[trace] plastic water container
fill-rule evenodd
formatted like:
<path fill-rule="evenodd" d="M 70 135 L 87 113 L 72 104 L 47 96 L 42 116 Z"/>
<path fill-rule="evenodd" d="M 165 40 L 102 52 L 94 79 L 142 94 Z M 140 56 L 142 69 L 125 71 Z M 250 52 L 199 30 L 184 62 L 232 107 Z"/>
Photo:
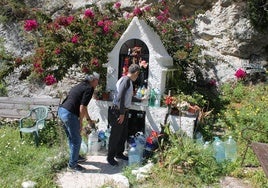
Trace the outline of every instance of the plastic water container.
<path fill-rule="evenodd" d="M 159 89 L 155 89 L 155 94 L 156 96 L 154 106 L 156 107 L 160 107 L 161 103 L 160 105 L 161 101 L 161 93 Z"/>
<path fill-rule="evenodd" d="M 203 143 L 203 147 L 206 151 L 207 148 L 208 150 L 210 146 L 210 142 L 209 141 L 205 141 L 204 145 Z"/>
<path fill-rule="evenodd" d="M 88 136 L 88 153 L 92 155 L 97 155 L 100 148 L 101 143 L 98 142 L 98 135 L 97 131 L 95 131 L 93 130 Z"/>
<path fill-rule="evenodd" d="M 88 147 L 85 141 L 84 140 L 83 138 L 82 140 L 80 150 L 80 151 L 82 154 L 86 154 L 88 150 Z"/>
<path fill-rule="evenodd" d="M 226 140 L 224 144 L 225 144 L 225 154 L 226 160 L 229 160 L 233 162 L 236 160 L 237 156 L 237 147 L 236 143 L 232 137 L 233 136 L 229 136 L 228 140 Z"/>
<path fill-rule="evenodd" d="M 214 152 L 214 156 L 217 162 L 220 163 L 224 161 L 225 159 L 225 149 L 224 144 L 220 139 L 219 137 L 214 137 L 214 139 L 213 144 L 212 142 Z"/>
<path fill-rule="evenodd" d="M 105 144 L 106 150 L 108 150 L 109 142 L 110 135 L 111 129 L 109 128 L 105 130 L 105 136 L 106 140 L 105 138 Z"/>
<path fill-rule="evenodd" d="M 135 140 L 136 146 L 139 152 L 141 160 L 143 157 L 143 155 L 146 142 L 146 139 L 143 133 L 141 132 L 137 132 L 135 135 Z"/>
<path fill-rule="evenodd" d="M 150 95 L 149 100 L 149 106 L 152 106 L 152 108 L 155 104 L 156 94 L 154 90 L 152 89 L 151 88 L 150 93 L 149 97 Z"/>
<path fill-rule="evenodd" d="M 199 144 L 203 145 L 204 143 L 203 135 L 199 132 L 197 132 L 195 137 L 196 139 L 196 143 Z"/>
<path fill-rule="evenodd" d="M 140 157 L 140 155 L 138 149 L 136 148 L 136 144 L 134 143 L 132 144 L 131 144 L 128 154 L 128 159 L 129 157 L 128 162 L 128 164 L 131 165 L 139 165 L 141 160 Z"/>

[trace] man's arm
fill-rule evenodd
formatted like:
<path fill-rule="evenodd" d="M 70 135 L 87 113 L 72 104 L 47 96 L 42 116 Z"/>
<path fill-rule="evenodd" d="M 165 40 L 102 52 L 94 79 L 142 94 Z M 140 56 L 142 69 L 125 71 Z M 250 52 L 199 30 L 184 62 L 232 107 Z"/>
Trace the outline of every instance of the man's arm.
<path fill-rule="evenodd" d="M 88 122 L 89 123 L 93 122 L 92 121 L 88 113 L 87 106 L 81 105 L 80 106 L 80 117 L 79 115 L 80 119 L 80 125 L 82 125 L 83 119 L 86 118 Z"/>

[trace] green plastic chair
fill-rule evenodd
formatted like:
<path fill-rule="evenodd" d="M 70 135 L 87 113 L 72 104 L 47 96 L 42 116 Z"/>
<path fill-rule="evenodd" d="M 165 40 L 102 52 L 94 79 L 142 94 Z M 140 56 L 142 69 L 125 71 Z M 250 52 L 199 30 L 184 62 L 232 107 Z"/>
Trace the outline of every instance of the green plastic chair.
<path fill-rule="evenodd" d="M 27 116 L 23 117 L 19 120 L 19 126 L 20 136 L 22 140 L 22 133 L 33 133 L 35 138 L 35 143 L 37 147 L 39 144 L 39 135 L 38 131 L 39 131 L 45 127 L 46 119 L 48 116 L 49 108 L 45 106 L 39 106 L 32 108 Z M 31 122 L 33 123 L 28 123 Z"/>

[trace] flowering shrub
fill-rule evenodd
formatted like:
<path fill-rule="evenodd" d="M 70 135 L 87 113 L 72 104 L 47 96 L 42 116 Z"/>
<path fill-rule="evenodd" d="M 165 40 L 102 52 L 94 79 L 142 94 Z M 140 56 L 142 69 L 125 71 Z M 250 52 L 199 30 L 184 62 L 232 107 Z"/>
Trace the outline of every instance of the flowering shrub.
<path fill-rule="evenodd" d="M 27 64 L 31 69 L 27 72 L 31 74 L 23 77 L 34 81 L 38 78 L 48 84 L 52 84 L 57 82 L 46 82 L 46 78 L 52 76 L 59 82 L 64 77 L 70 67 L 74 65 L 81 68 L 81 72 L 87 73 L 94 71 L 98 72 L 102 75 L 106 75 L 106 70 L 103 66 L 107 61 L 107 55 L 112 49 L 134 16 L 138 16 L 141 19 L 143 19 L 157 32 L 169 54 L 174 58 L 174 63 L 179 69 L 184 70 L 197 63 L 198 55 L 200 51 L 199 47 L 193 44 L 191 38 L 191 26 L 194 22 L 194 17 L 181 19 L 176 21 L 170 18 L 170 7 L 174 7 L 176 3 L 170 0 L 163 1 L 143 6 L 137 6 L 131 11 L 127 12 L 121 9 L 121 3 L 118 2 L 106 4 L 102 11 L 94 5 L 90 5 L 79 11 L 71 15 L 60 16 L 53 18 L 35 8 L 29 15 L 28 19 L 24 20 L 24 26 L 25 34 L 30 35 L 36 39 L 35 48 L 35 53 L 31 56 L 23 59 L 19 65 Z M 188 78 L 182 72 L 179 76 L 180 84 Z M 101 84 L 106 83 L 105 76 L 100 80 Z M 142 66 L 148 66 L 146 61 Z"/>

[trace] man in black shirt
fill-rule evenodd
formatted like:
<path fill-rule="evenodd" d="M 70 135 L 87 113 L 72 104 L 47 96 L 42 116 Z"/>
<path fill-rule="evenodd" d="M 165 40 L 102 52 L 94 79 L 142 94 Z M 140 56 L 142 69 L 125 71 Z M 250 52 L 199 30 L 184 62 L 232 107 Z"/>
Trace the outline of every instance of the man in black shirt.
<path fill-rule="evenodd" d="M 99 78 L 99 74 L 95 72 L 91 73 L 93 74 L 87 76 L 85 80 L 80 83 L 76 85 L 70 90 L 68 95 L 60 106 L 58 111 L 58 115 L 63 122 L 65 131 L 68 138 L 69 144 L 70 154 L 68 166 L 68 169 L 73 170 L 82 171 L 86 169 L 78 164 L 79 154 L 82 139 L 81 136 L 80 131 L 82 127 L 83 119 L 86 118 L 90 125 L 93 123 L 88 113 L 87 107 L 92 97 L 95 88 L 98 84 Z"/>

